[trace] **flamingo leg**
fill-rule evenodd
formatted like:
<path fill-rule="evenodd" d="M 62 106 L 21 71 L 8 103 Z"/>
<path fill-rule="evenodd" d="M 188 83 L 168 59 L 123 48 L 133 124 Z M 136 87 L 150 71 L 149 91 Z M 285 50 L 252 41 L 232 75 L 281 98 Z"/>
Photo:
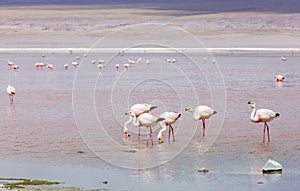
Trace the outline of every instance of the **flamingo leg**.
<path fill-rule="evenodd" d="M 152 131 L 152 127 L 148 127 L 150 128 L 150 132 L 149 137 L 147 140 L 147 148 L 149 144 L 148 143 L 149 139 L 151 139 L 151 143 L 153 147 L 154 144 L 153 143 Z"/>
<path fill-rule="evenodd" d="M 150 136 L 152 144 L 152 147 L 154 145 L 153 140 L 152 131 L 152 127 L 150 127 Z"/>
<path fill-rule="evenodd" d="M 172 126 L 170 124 L 169 128 L 171 128 L 172 135 L 173 137 L 173 141 L 175 141 L 174 130 Z"/>
<path fill-rule="evenodd" d="M 263 135 L 263 143 L 265 143 L 265 135 L 266 127 L 266 123 L 264 124 Z"/>
<path fill-rule="evenodd" d="M 205 124 L 205 119 L 202 119 L 203 127 L 203 137 L 205 137 L 205 127 L 206 129 Z"/>
<path fill-rule="evenodd" d="M 170 141 L 170 136 L 171 130 L 169 125 L 168 136 L 168 141 Z"/>
<path fill-rule="evenodd" d="M 268 135 L 268 143 L 270 143 L 270 137 L 269 128 L 266 122 L 266 126 Z"/>
<path fill-rule="evenodd" d="M 138 140 L 140 140 L 140 127 L 139 127 Z"/>

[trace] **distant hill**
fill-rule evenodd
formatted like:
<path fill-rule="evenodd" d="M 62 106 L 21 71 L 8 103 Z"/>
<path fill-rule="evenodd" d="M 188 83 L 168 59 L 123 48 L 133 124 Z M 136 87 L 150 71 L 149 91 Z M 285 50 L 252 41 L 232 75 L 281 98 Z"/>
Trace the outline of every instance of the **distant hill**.
<path fill-rule="evenodd" d="M 228 12 L 247 11 L 266 11 L 284 13 L 300 13 L 300 0 L 0 0 L 0 6 L 20 6 L 43 5 L 110 5 L 126 7 L 150 7 L 156 9 L 171 9 L 175 10 L 198 11 L 202 13 Z"/>

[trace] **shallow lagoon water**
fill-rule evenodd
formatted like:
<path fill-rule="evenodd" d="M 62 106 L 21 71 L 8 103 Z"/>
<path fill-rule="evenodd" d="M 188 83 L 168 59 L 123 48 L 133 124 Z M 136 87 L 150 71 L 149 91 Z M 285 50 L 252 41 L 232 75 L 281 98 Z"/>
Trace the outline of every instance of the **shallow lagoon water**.
<path fill-rule="evenodd" d="M 118 57 L 100 73 L 95 65 L 90 64 L 90 60 L 99 58 L 95 55 L 89 55 L 80 64 L 89 64 L 89 70 L 100 76 L 97 81 L 89 81 L 95 83 L 94 98 L 95 111 L 109 137 L 126 149 L 115 150 L 104 140 L 91 140 L 99 149 L 96 154 L 115 153 L 123 152 L 127 155 L 136 155 L 129 150 L 148 152 L 158 151 L 168 152 L 167 148 L 179 147 L 186 140 L 191 140 L 188 145 L 171 160 L 166 159 L 167 163 L 150 169 L 132 170 L 110 164 L 109 161 L 104 161 L 90 150 L 81 137 L 75 122 L 72 107 L 72 90 L 75 77 L 80 69 L 71 67 L 67 70 L 62 69 L 65 63 L 71 63 L 76 56 L 65 53 L 47 54 L 44 59 L 37 54 L 13 54 L 1 55 L 0 76 L 3 90 L 0 96 L 0 118 L 2 135 L 0 139 L 1 165 L 0 177 L 19 177 L 45 179 L 65 182 L 65 186 L 74 186 L 86 188 L 106 188 L 110 190 L 141 190 L 166 189 L 181 190 L 187 187 L 192 190 L 203 188 L 210 190 L 270 190 L 281 190 L 287 188 L 294 190 L 299 187 L 300 168 L 297 164 L 300 154 L 299 129 L 300 115 L 297 111 L 300 100 L 300 58 L 290 56 L 285 64 L 281 63 L 280 56 L 216 56 L 217 64 L 223 76 L 226 92 L 226 109 L 224 121 L 217 139 L 207 152 L 199 154 L 199 146 L 203 143 L 201 126 L 196 130 L 196 124 L 189 113 L 184 112 L 185 104 L 181 102 L 190 96 L 179 98 L 176 92 L 191 88 L 184 83 L 184 77 L 188 76 L 195 87 L 195 91 L 199 96 L 201 104 L 211 104 L 213 100 L 210 93 L 210 88 L 204 76 L 199 72 L 180 55 L 175 55 L 178 61 L 172 66 L 162 61 L 171 55 L 134 55 Z M 160 69 L 162 77 L 166 73 L 166 79 L 170 78 L 179 86 L 168 86 L 161 81 L 149 80 L 136 86 L 124 100 L 117 100 L 117 103 L 124 101 L 128 105 L 138 102 L 152 102 L 160 107 L 153 112 L 158 114 L 165 109 L 177 111 L 181 109 L 182 119 L 175 125 L 176 141 L 159 145 L 154 138 L 154 147 L 146 149 L 147 129 L 142 129 L 143 135 L 139 142 L 134 131 L 130 139 L 125 139 L 122 130 L 122 125 L 128 118 L 123 114 L 129 109 L 116 106 L 112 110 L 110 98 L 112 83 L 122 75 L 124 80 L 117 85 L 116 92 L 121 94 L 128 91 L 126 86 L 134 77 L 126 78 L 126 71 L 122 68 L 119 72 L 115 71 L 114 62 L 122 64 L 129 58 L 134 59 L 140 57 L 153 60 L 148 67 L 144 62 L 131 68 L 127 73 L 136 72 L 136 78 L 154 69 L 159 73 L 159 64 L 164 68 L 178 66 L 185 75 L 178 74 L 173 76 Z M 246 104 L 250 100 L 255 101 L 258 108 L 268 108 L 280 113 L 281 117 L 270 122 L 271 144 L 261 144 L 263 124 L 255 124 L 250 121 L 251 108 Z M 261 175 L 261 168 L 269 158 L 279 161 L 284 167 L 282 175 Z M 10 106 L 8 97 L 4 90 L 8 83 L 16 87 L 17 91 L 14 104 Z M 44 61 L 57 66 L 52 72 L 46 68 L 39 70 L 34 68 L 34 63 Z M 5 63 L 7 58 L 20 66 L 20 70 L 16 72 L 9 69 Z M 274 74 L 283 74 L 287 80 L 282 83 L 275 83 Z M 197 172 L 202 166 L 210 170 L 207 174 Z M 209 59 L 202 66 L 215 67 Z M 119 158 L 126 164 L 129 158 Z M 110 183 L 106 185 L 100 183 L 106 180 Z M 153 133 L 156 137 L 158 125 Z"/>

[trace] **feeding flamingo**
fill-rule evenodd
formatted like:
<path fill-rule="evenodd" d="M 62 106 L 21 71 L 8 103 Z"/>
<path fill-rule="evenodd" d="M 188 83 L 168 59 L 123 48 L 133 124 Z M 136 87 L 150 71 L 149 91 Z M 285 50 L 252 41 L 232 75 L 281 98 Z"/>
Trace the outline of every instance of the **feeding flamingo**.
<path fill-rule="evenodd" d="M 136 117 L 136 114 L 132 111 L 131 111 L 124 113 L 127 115 L 129 114 L 133 119 L 133 124 L 137 127 L 144 126 L 150 129 L 149 133 L 150 131 L 149 137 L 147 140 L 147 148 L 148 146 L 148 142 L 150 137 L 151 141 L 151 144 L 154 145 L 153 143 L 152 128 L 154 126 L 159 122 L 164 120 L 164 118 L 160 118 L 159 116 L 154 115 L 150 113 L 144 113 L 140 115 L 138 116 L 140 117 Z"/>
<path fill-rule="evenodd" d="M 140 117 L 138 116 L 144 113 L 147 113 L 156 108 L 157 108 L 157 106 L 148 104 L 144 103 L 146 104 L 135 104 L 131 106 L 130 111 L 134 112 L 136 117 Z M 130 134 L 129 136 L 127 125 L 133 120 L 132 116 L 130 116 L 128 121 L 125 122 L 124 127 L 124 132 L 126 137 L 130 137 Z M 140 130 L 139 128 L 139 132 L 138 136 L 140 137 Z"/>
<path fill-rule="evenodd" d="M 193 109 L 190 107 L 188 107 L 184 110 L 187 111 L 192 112 L 193 118 L 195 120 L 202 120 L 203 133 L 203 137 L 205 137 L 205 131 L 206 127 L 205 123 L 205 119 L 209 119 L 212 115 L 216 114 L 217 112 L 211 108 L 207 106 L 203 106 L 205 105 L 201 106 L 197 106 L 193 112 Z"/>
<path fill-rule="evenodd" d="M 280 75 L 275 75 L 275 77 L 274 77 L 277 82 L 283 82 L 285 78 L 284 76 Z"/>
<path fill-rule="evenodd" d="M 181 114 L 177 112 L 164 112 L 158 117 L 163 118 L 165 119 L 159 123 L 162 128 L 158 134 L 157 137 L 159 141 L 160 144 L 163 143 L 162 136 L 162 134 L 165 130 L 166 132 L 167 127 L 169 127 L 168 136 L 168 142 L 170 139 L 170 135 L 172 132 L 173 140 L 174 141 L 175 141 L 174 132 L 174 128 L 173 130 L 172 124 L 173 124 L 180 118 Z"/>
<path fill-rule="evenodd" d="M 8 85 L 6 89 L 6 91 L 9 96 L 10 102 L 13 103 L 13 97 L 16 93 L 16 90 L 13 86 L 9 85 Z"/>
<path fill-rule="evenodd" d="M 269 127 L 267 123 L 268 122 L 269 122 L 276 118 L 280 116 L 280 114 L 268 109 L 262 109 L 256 110 L 256 106 L 255 102 L 251 101 L 248 102 L 248 103 L 253 110 L 250 116 L 251 121 L 255 123 L 259 123 L 260 122 L 264 123 L 263 138 L 263 144 L 265 141 L 265 132 L 267 129 L 268 141 L 269 143 L 270 141 Z"/>

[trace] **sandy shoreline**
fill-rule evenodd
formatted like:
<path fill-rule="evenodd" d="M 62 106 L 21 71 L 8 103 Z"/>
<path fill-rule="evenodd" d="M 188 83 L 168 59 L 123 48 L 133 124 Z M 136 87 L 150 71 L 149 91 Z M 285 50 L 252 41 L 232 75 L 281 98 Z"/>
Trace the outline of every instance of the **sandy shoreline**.
<path fill-rule="evenodd" d="M 122 8 L 81 6 L 74 7 L 62 6 L 30 7 L 2 7 L 0 10 L 1 35 L 0 40 L 1 44 L 1 48 L 18 47 L 90 47 L 95 42 L 106 35 L 112 32 L 128 26 L 144 23 L 155 23 L 170 26 L 178 27 L 194 35 L 208 47 L 254 47 L 277 48 L 299 48 L 300 40 L 300 13 L 294 13 L 251 12 L 233 12 L 202 14 L 196 14 L 192 11 L 168 10 L 159 10 L 148 8 Z"/>

